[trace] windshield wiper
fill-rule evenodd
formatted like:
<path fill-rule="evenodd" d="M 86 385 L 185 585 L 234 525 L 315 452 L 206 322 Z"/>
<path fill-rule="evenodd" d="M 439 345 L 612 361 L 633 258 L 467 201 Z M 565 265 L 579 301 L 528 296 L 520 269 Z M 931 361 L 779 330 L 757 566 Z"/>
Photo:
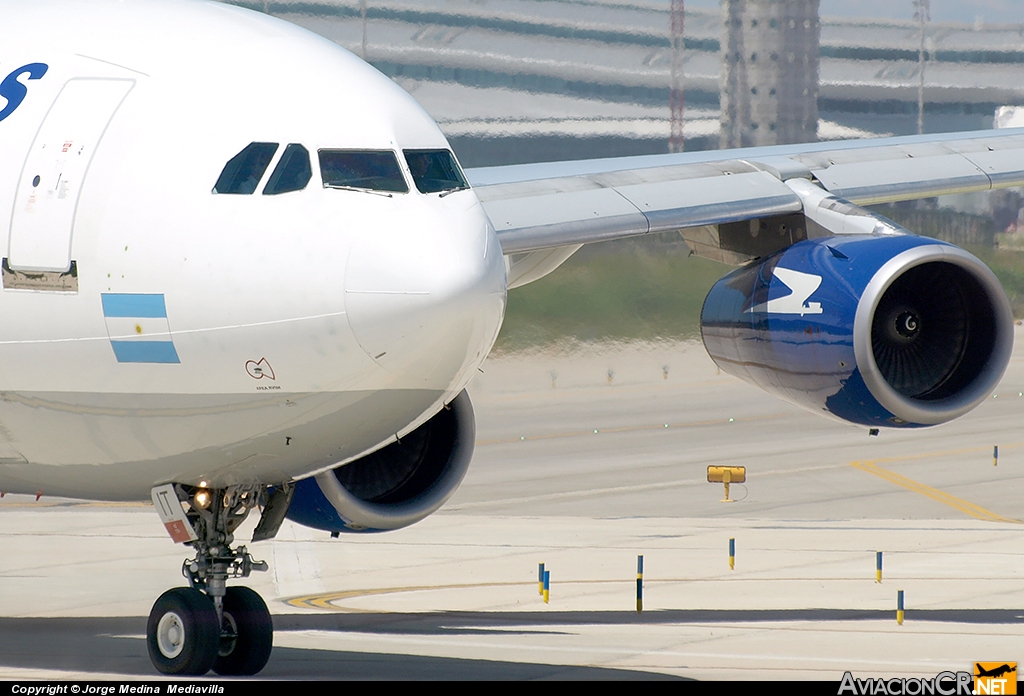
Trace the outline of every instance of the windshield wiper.
<path fill-rule="evenodd" d="M 393 197 L 393 193 L 371 189 L 357 187 L 337 184 L 324 183 L 324 188 L 343 190 L 373 194 L 388 197 Z"/>
<path fill-rule="evenodd" d="M 467 190 L 471 187 L 467 186 L 460 186 L 460 187 L 447 190 L 440 193 L 439 198 L 442 198 L 446 196 L 459 191 Z"/>

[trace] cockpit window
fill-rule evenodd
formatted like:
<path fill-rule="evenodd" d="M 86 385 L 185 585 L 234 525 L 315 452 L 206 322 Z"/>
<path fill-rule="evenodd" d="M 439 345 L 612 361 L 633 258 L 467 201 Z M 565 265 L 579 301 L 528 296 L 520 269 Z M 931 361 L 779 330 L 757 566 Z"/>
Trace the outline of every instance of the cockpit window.
<path fill-rule="evenodd" d="M 271 175 L 263 191 L 263 195 L 272 195 L 301 190 L 306 187 L 311 177 L 311 170 L 308 150 L 300 144 L 291 143 L 287 146 L 280 160 Z"/>
<path fill-rule="evenodd" d="M 372 191 L 407 193 L 409 189 L 398 163 L 395 153 L 391 151 L 327 150 L 319 150 L 318 153 L 324 188 L 360 189 Z"/>
<path fill-rule="evenodd" d="M 256 189 L 278 147 L 278 143 L 252 142 L 227 162 L 214 187 L 213 192 L 221 194 L 252 194 Z"/>
<path fill-rule="evenodd" d="M 430 193 L 468 189 L 469 185 L 452 153 L 447 150 L 403 150 L 417 189 L 423 193 Z"/>

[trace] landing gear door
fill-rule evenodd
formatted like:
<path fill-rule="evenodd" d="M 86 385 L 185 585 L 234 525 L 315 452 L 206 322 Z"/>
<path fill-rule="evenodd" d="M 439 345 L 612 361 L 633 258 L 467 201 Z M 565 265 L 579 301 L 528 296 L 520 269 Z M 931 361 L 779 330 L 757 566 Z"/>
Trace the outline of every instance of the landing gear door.
<path fill-rule="evenodd" d="M 112 117 L 134 85 L 134 80 L 96 79 L 77 78 L 67 82 L 42 123 L 26 160 L 17 188 L 9 238 L 8 265 L 12 270 L 65 272 L 71 268 L 71 238 L 80 192 L 92 158 Z"/>

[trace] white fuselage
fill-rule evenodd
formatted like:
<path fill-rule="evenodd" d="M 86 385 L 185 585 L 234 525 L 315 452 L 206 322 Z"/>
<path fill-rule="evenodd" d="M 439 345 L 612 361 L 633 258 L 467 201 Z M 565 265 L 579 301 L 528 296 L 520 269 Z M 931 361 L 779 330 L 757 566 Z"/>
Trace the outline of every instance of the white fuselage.
<path fill-rule="evenodd" d="M 436 125 L 409 95 L 356 57 L 323 39 L 271 18 L 215 3 L 136 0 L 2 2 L 0 6 L 0 80 L 25 65 L 44 64 L 44 76 L 19 75 L 24 98 L 0 123 L 0 217 L 9 269 L 0 298 L 0 490 L 107 499 L 148 498 L 151 486 L 172 481 L 220 486 L 246 482 L 276 483 L 344 463 L 421 424 L 462 390 L 493 344 L 505 309 L 505 265 L 494 231 L 473 190 L 424 195 L 414 187 L 402 150 L 450 147 Z M 391 195 L 323 187 L 317 160 L 320 148 L 395 151 L 411 191 Z M 278 143 L 278 149 L 254 195 L 223 195 L 212 190 L 226 162 L 252 142 Z M 304 189 L 274 196 L 260 192 L 289 143 L 302 144 L 311 154 L 312 178 Z M 113 350 L 118 343 L 162 342 L 177 362 L 146 345 L 131 362 Z"/>

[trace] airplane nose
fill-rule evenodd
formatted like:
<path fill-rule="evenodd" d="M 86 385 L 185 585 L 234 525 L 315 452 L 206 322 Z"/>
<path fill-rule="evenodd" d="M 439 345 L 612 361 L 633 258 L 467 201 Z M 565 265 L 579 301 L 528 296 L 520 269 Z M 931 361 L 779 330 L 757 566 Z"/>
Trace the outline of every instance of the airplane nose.
<path fill-rule="evenodd" d="M 470 368 L 478 366 L 490 349 L 500 327 L 505 305 L 505 271 L 500 247 L 485 214 L 474 196 L 468 211 L 456 201 L 446 201 L 435 210 L 420 210 L 405 223 L 365 232 L 352 246 L 345 274 L 345 306 L 352 331 L 365 353 L 391 374 L 406 376 L 421 388 L 447 389 Z"/>

